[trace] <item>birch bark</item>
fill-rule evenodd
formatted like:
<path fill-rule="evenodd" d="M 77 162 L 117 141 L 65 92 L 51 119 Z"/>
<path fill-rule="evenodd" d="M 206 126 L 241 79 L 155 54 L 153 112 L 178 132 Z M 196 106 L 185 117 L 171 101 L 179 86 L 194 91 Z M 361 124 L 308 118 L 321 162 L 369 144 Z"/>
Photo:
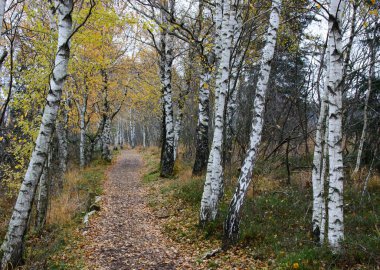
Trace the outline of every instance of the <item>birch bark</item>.
<path fill-rule="evenodd" d="M 107 117 L 104 124 L 104 129 L 102 135 L 102 159 L 109 162 L 112 160 L 111 145 L 111 119 L 108 117 Z"/>
<path fill-rule="evenodd" d="M 51 141 L 49 144 L 48 157 L 46 161 L 45 162 L 42 174 L 39 181 L 39 190 L 37 202 L 36 221 L 36 227 L 37 231 L 41 230 L 45 225 L 48 208 L 49 197 L 50 181 L 50 169 L 52 157 L 52 151 L 51 146 L 52 148 Z"/>
<path fill-rule="evenodd" d="M 231 49 L 231 44 L 233 36 L 233 24 L 229 18 L 234 16 L 233 9 L 230 9 L 230 0 L 223 2 L 222 38 L 223 42 L 221 48 L 216 49 L 222 54 L 218 70 L 218 74 L 216 80 L 215 117 L 215 126 L 212 145 L 207 167 L 206 179 L 202 196 L 200 214 L 200 224 L 203 225 L 207 222 L 215 219 L 218 209 L 218 205 L 219 201 L 223 195 L 223 178 L 222 155 L 223 132 L 225 127 L 224 118 L 227 92 L 228 88 L 229 69 L 229 65 Z M 221 46 L 218 43 L 217 46 Z"/>
<path fill-rule="evenodd" d="M 80 168 L 84 168 L 86 164 L 85 146 L 86 142 L 86 120 L 87 104 L 88 96 L 87 91 L 85 94 L 84 92 L 82 99 L 83 99 L 82 104 L 83 105 L 77 104 L 77 105 L 80 116 L 80 164 Z"/>
<path fill-rule="evenodd" d="M 182 127 L 183 112 L 183 108 L 179 107 L 178 110 L 178 114 L 176 118 L 174 129 L 174 150 L 173 148 L 174 162 L 177 158 L 178 154 L 178 148 L 179 144 L 180 134 Z"/>
<path fill-rule="evenodd" d="M 58 31 L 58 47 L 55 59 L 55 63 L 50 83 L 50 89 L 42 118 L 42 122 L 40 128 L 35 147 L 32 153 L 28 168 L 21 186 L 20 190 L 9 225 L 5 239 L 2 246 L 3 255 L 1 263 L 2 269 L 18 265 L 22 259 L 24 238 L 27 230 L 27 224 L 29 219 L 38 181 L 41 176 L 44 164 L 47 158 L 49 141 L 52 135 L 60 104 L 62 90 L 67 74 L 67 69 L 70 52 L 69 40 L 72 30 L 72 19 L 71 14 L 73 7 L 73 0 L 61 0 L 58 9 L 59 22 Z"/>
<path fill-rule="evenodd" d="M 173 115 L 172 92 L 171 79 L 172 81 L 173 45 L 173 41 L 168 32 L 167 25 L 169 20 L 165 11 L 162 11 L 162 20 L 163 28 L 161 32 L 160 72 L 160 76 L 162 88 L 163 117 L 163 136 L 161 156 L 161 170 L 160 175 L 163 177 L 168 177 L 173 174 L 174 164 L 174 124 Z"/>
<path fill-rule="evenodd" d="M 130 120 L 129 124 L 130 134 L 130 144 L 132 148 L 135 148 L 136 144 L 136 140 L 135 136 L 136 138 L 135 131 L 135 123 L 133 119 L 133 111 L 134 110 L 130 109 Z"/>
<path fill-rule="evenodd" d="M 342 141 L 342 98 L 343 76 L 343 64 L 342 23 L 342 15 L 346 1 L 338 0 L 331 0 L 329 11 L 329 29 L 328 48 L 330 56 L 330 70 L 328 87 L 329 95 L 329 110 L 328 114 L 329 122 L 328 148 L 329 156 L 329 179 L 328 202 L 328 242 L 333 252 L 340 252 L 340 242 L 344 238 L 343 203 L 343 181 L 344 177 L 343 172 Z"/>
<path fill-rule="evenodd" d="M 146 148 L 147 145 L 146 140 L 146 130 L 144 125 L 142 125 L 142 135 L 143 139 L 142 137 L 143 141 L 143 148 Z"/>
<path fill-rule="evenodd" d="M 329 51 L 327 49 L 326 54 L 326 62 L 327 64 L 326 77 L 322 95 L 321 104 L 318 121 L 317 123 L 314 152 L 313 157 L 312 179 L 313 195 L 313 202 L 312 225 L 313 234 L 315 242 L 321 243 L 322 225 L 322 219 L 324 208 L 324 170 L 325 152 L 325 135 L 327 131 L 327 127 L 325 126 L 327 114 L 328 106 L 328 90 L 329 74 L 330 70 L 329 65 L 330 59 L 329 55 Z"/>
<path fill-rule="evenodd" d="M 58 141 L 58 145 L 59 167 L 59 171 L 58 176 L 57 183 L 59 190 L 62 190 L 64 181 L 64 176 L 67 170 L 68 145 L 68 133 L 67 129 L 68 121 L 68 113 L 66 109 L 64 104 L 62 105 L 61 106 L 61 110 L 62 122 L 58 120 L 56 126 L 56 133 Z"/>
<path fill-rule="evenodd" d="M 253 115 L 250 136 L 249 148 L 242 166 L 240 175 L 238 180 L 238 184 L 229 207 L 227 218 L 224 225 L 224 232 L 223 245 L 225 248 L 237 241 L 238 237 L 241 211 L 245 196 L 252 178 L 252 174 L 257 156 L 259 144 L 260 144 L 263 126 L 266 93 L 271 69 L 271 64 L 274 54 L 276 42 L 277 32 L 279 25 L 281 9 L 281 0 L 274 0 L 272 3 L 272 7 L 265 41 L 265 45 L 263 49 L 259 75 L 256 90 L 253 111 Z"/>

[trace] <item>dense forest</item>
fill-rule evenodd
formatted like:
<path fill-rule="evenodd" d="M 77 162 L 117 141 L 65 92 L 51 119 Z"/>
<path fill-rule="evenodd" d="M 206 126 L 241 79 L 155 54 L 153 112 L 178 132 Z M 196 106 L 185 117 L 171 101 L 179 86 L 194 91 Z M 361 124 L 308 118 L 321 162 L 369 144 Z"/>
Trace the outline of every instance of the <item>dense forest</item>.
<path fill-rule="evenodd" d="M 0 205 L 1 269 L 369 269 L 377 269 L 380 262 L 380 31 L 380 0 L 48 0 L 42 1 L 0 0 Z"/>

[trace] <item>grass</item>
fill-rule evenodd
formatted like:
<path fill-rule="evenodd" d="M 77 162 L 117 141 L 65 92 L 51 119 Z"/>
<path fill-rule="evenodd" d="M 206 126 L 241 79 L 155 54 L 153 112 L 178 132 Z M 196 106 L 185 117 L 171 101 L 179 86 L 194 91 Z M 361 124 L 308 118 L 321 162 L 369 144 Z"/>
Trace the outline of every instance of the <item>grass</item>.
<path fill-rule="evenodd" d="M 105 172 L 109 164 L 97 159 L 90 165 L 82 170 L 75 167 L 70 169 L 65 176 L 65 183 L 62 192 L 52 195 L 46 225 L 42 232 L 35 232 L 32 227 L 26 238 L 25 257 L 24 255 L 25 264 L 18 269 L 37 269 L 66 270 L 86 269 L 83 250 L 84 243 L 84 239 L 81 228 L 82 228 L 83 217 L 95 196 L 102 194 L 102 184 L 105 177 Z M 9 200 L 4 198 L 0 202 L 3 205 L 7 204 L 8 209 L 12 209 Z M 8 215 L 1 216 L 1 223 L 6 224 L 9 220 L 9 212 Z M 1 234 L 5 235 L 5 229 Z"/>
<path fill-rule="evenodd" d="M 176 241 L 185 245 L 198 259 L 198 269 L 228 269 L 232 264 L 245 269 L 259 269 L 263 268 L 276 269 L 374 269 L 380 261 L 380 229 L 379 225 L 380 207 L 380 181 L 377 175 L 373 176 L 369 184 L 369 196 L 361 202 L 361 183 L 346 185 L 345 196 L 345 240 L 343 244 L 344 253 L 336 255 L 332 254 L 326 246 L 318 247 L 312 240 L 310 224 L 311 216 L 311 201 L 310 172 L 306 170 L 300 170 L 293 174 L 291 186 L 286 186 L 281 166 L 276 170 L 274 165 L 270 165 L 272 170 L 267 170 L 264 163 L 260 163 L 261 174 L 256 174 L 248 194 L 242 214 L 241 232 L 239 244 L 231 250 L 205 261 L 199 260 L 204 253 L 219 246 L 223 230 L 223 224 L 234 187 L 233 181 L 226 187 L 225 196 L 220 205 L 219 214 L 216 220 L 201 230 L 198 226 L 198 214 L 203 188 L 204 179 L 191 177 L 191 164 L 187 164 L 180 160 L 177 164 L 177 172 L 174 179 L 162 179 L 156 173 L 158 166 L 159 156 L 157 150 L 151 149 L 144 153 L 144 158 L 149 165 L 145 177 L 150 177 L 146 184 L 151 190 L 152 208 L 170 208 L 170 217 L 164 222 L 165 232 Z M 302 161 L 296 161 L 303 165 Z"/>

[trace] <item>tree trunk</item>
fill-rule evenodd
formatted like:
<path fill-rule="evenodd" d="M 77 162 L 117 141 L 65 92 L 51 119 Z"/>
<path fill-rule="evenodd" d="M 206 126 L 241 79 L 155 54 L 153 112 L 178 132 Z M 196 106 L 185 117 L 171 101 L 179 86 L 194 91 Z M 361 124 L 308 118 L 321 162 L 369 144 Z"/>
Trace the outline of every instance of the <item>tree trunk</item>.
<path fill-rule="evenodd" d="M 142 135 L 143 139 L 142 137 L 143 141 L 143 148 L 146 148 L 147 147 L 146 138 L 146 130 L 144 125 L 142 125 Z"/>
<path fill-rule="evenodd" d="M 48 145 L 52 135 L 59 108 L 63 85 L 67 75 L 67 69 L 70 51 L 69 40 L 72 30 L 72 19 L 71 14 L 73 6 L 72 0 L 61 0 L 58 9 L 59 20 L 58 41 L 58 47 L 52 76 L 50 82 L 50 89 L 42 118 L 42 121 L 34 150 L 31 157 L 28 168 L 21 186 L 19 193 L 4 242 L 2 246 L 3 254 L 1 265 L 3 269 L 18 265 L 22 259 L 24 238 L 27 230 L 27 225 L 30 215 L 32 205 L 36 190 L 37 185 L 42 173 L 44 164 L 47 158 L 48 152 Z"/>
<path fill-rule="evenodd" d="M 343 207 L 343 182 L 344 178 L 343 171 L 342 142 L 342 98 L 343 76 L 343 67 L 342 20 L 342 14 L 345 5 L 345 1 L 337 0 L 331 0 L 329 11 L 329 31 L 328 48 L 330 56 L 330 70 L 328 87 L 329 95 L 329 110 L 328 114 L 329 122 L 328 148 L 329 156 L 329 183 L 328 206 L 328 241 L 333 252 L 340 252 L 340 243 L 344 238 Z"/>
<path fill-rule="evenodd" d="M 134 110 L 130 109 L 130 119 L 129 123 L 130 137 L 130 146 L 133 148 L 131 149 L 135 148 L 136 144 L 136 140 L 135 127 L 135 123 L 133 119 L 133 111 Z"/>
<path fill-rule="evenodd" d="M 328 117 L 325 117 L 325 124 L 324 145 L 322 161 L 322 168 L 320 180 L 321 182 L 321 196 L 320 194 L 322 204 L 320 208 L 321 208 L 321 213 L 320 232 L 319 241 L 322 246 L 325 242 L 326 231 L 327 213 L 327 207 L 326 202 L 327 204 L 326 194 L 328 194 L 327 187 L 328 189 L 328 185 L 326 182 L 326 178 L 328 154 L 328 144 L 327 146 L 329 127 L 329 121 Z M 327 115 L 327 110 L 326 113 Z"/>
<path fill-rule="evenodd" d="M 200 175 L 204 173 L 207 167 L 207 161 L 209 153 L 208 132 L 209 134 L 209 100 L 210 92 L 209 87 L 211 78 L 210 69 L 207 65 L 200 77 L 199 99 L 198 106 L 198 117 L 197 128 L 196 147 L 195 162 L 193 168 L 193 175 Z"/>
<path fill-rule="evenodd" d="M 58 141 L 58 149 L 59 165 L 59 169 L 57 181 L 58 189 L 63 190 L 64 176 L 67 170 L 68 145 L 68 133 L 67 129 L 68 119 L 68 113 L 65 107 L 65 103 L 61 105 L 61 110 L 62 122 L 58 120 L 56 126 L 56 133 Z"/>
<path fill-rule="evenodd" d="M 80 111 L 80 168 L 84 168 L 86 164 L 86 157 L 85 153 L 86 141 L 86 120 L 85 120 L 87 108 L 87 101 L 88 97 L 86 93 L 85 93 L 83 97 L 83 102 L 82 106 L 78 106 L 78 110 Z"/>
<path fill-rule="evenodd" d="M 328 106 L 328 93 L 329 71 L 330 73 L 329 64 L 330 61 L 328 49 L 326 55 L 326 60 L 327 66 L 325 83 L 322 95 L 321 104 L 316 130 L 315 144 L 313 158 L 312 178 L 313 198 L 312 226 L 313 237 L 315 242 L 321 244 L 322 224 L 322 218 L 324 210 L 324 176 L 323 165 L 325 158 L 325 135 L 327 131 L 327 127 L 325 126 Z"/>
<path fill-rule="evenodd" d="M 36 230 L 39 231 L 45 226 L 48 208 L 49 197 L 50 181 L 50 167 L 52 158 L 52 154 L 51 143 L 49 143 L 49 152 L 47 160 L 45 162 L 42 174 L 39 181 L 39 190 L 37 202 L 36 221 Z"/>
<path fill-rule="evenodd" d="M 171 81 L 172 81 L 173 44 L 172 38 L 169 34 L 166 24 L 168 23 L 168 19 L 165 11 L 162 11 L 163 22 L 164 28 L 161 34 L 161 39 L 160 76 L 162 88 L 163 117 L 163 125 L 161 160 L 161 170 L 160 175 L 163 177 L 169 177 L 173 175 L 174 163 L 174 125 L 173 114 L 172 91 Z"/>
<path fill-rule="evenodd" d="M 281 9 L 281 0 L 274 0 L 272 3 L 272 8 L 264 47 L 262 53 L 262 57 L 260 67 L 260 71 L 256 88 L 256 92 L 254 101 L 252 125 L 251 127 L 249 148 L 242 166 L 240 175 L 238 180 L 238 184 L 229 207 L 227 218 L 224 225 L 224 232 L 223 245 L 226 249 L 231 244 L 237 241 L 238 237 L 241 211 L 245 196 L 252 178 L 252 174 L 257 155 L 262 133 L 264 117 L 265 99 L 271 68 L 271 62 L 273 58 L 276 42 L 277 32 L 279 25 Z"/>
<path fill-rule="evenodd" d="M 108 162 L 110 162 L 112 159 L 111 146 L 111 119 L 108 117 L 107 117 L 104 124 L 104 129 L 102 135 L 102 159 Z"/>
<path fill-rule="evenodd" d="M 215 46 L 222 46 L 222 49 L 218 50 L 218 51 L 222 52 L 222 55 L 218 70 L 218 74 L 216 78 L 215 119 L 215 126 L 212 145 L 209 157 L 207 168 L 206 179 L 202 196 L 200 214 L 200 224 L 203 225 L 207 222 L 215 219 L 218 209 L 218 205 L 219 201 L 223 195 L 223 172 L 222 159 L 223 135 L 225 127 L 224 122 L 225 109 L 228 86 L 229 73 L 230 49 L 233 36 L 233 24 L 230 18 L 234 16 L 233 9 L 230 9 L 230 2 L 225 0 L 223 4 L 222 43 Z"/>

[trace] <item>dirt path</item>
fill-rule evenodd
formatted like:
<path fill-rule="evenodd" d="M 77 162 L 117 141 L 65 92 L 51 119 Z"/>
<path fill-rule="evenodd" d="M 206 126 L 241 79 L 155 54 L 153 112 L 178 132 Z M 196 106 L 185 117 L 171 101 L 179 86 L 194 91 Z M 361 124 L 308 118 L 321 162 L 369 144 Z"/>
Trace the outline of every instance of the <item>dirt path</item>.
<path fill-rule="evenodd" d="M 110 269 L 114 270 L 129 269 L 145 269 L 183 269 L 185 268 L 181 261 L 183 257 L 179 254 L 178 247 L 161 233 L 159 224 L 146 204 L 146 193 L 141 184 L 141 171 L 143 163 L 141 157 L 136 151 L 128 150 L 124 150 L 117 158 L 116 162 L 110 169 L 107 175 L 108 179 L 105 185 L 105 194 L 102 199 L 102 209 L 99 213 L 98 217 L 92 219 L 87 235 L 89 245 L 86 246 L 87 260 L 90 269 Z"/>

